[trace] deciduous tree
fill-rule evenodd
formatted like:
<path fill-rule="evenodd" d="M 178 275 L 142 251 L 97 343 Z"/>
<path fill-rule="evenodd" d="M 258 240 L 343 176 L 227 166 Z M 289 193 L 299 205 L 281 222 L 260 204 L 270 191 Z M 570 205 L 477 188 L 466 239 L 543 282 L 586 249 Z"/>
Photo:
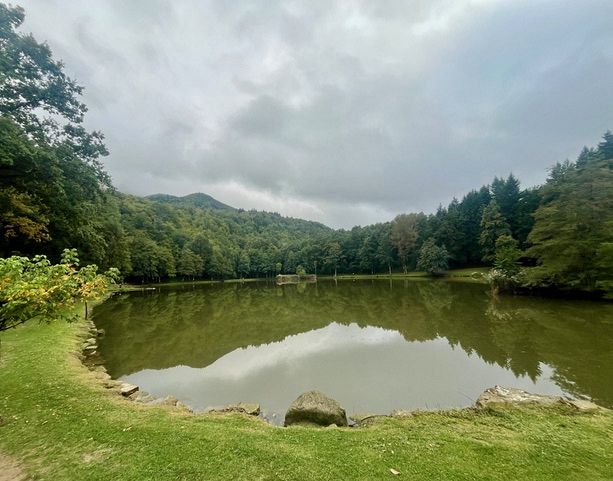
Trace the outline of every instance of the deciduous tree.
<path fill-rule="evenodd" d="M 449 254 L 444 246 L 439 246 L 435 244 L 434 239 L 430 238 L 423 245 L 420 250 L 417 265 L 417 269 L 425 272 L 430 275 L 442 275 L 448 268 Z"/>
<path fill-rule="evenodd" d="M 118 277 L 119 272 L 115 269 L 103 274 L 99 274 L 95 265 L 89 265 L 79 269 L 79 263 L 75 250 L 66 249 L 59 264 L 54 265 L 44 255 L 31 258 L 16 256 L 0 259 L 0 331 L 15 327 L 34 318 L 48 322 L 58 317 L 73 318 L 60 310 L 71 306 L 80 301 L 86 301 L 101 296 Z"/>

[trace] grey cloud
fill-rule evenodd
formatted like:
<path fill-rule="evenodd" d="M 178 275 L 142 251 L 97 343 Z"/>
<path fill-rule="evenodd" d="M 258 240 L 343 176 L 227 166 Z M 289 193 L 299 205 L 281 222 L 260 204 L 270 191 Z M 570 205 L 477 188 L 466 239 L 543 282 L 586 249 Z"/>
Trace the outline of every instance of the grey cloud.
<path fill-rule="evenodd" d="M 87 127 L 104 131 L 111 154 L 105 164 L 120 189 L 140 194 L 164 191 L 177 195 L 202 190 L 239 207 L 265 208 L 341 226 L 387 220 L 403 210 L 430 210 L 511 170 L 527 184 L 541 182 L 550 163 L 574 156 L 583 144 L 593 145 L 607 128 L 613 128 L 613 94 L 609 86 L 613 78 L 613 8 L 609 0 L 574 2 L 506 0 L 369 1 L 365 0 L 325 1 L 131 1 L 23 0 L 27 16 L 25 28 L 49 42 L 56 55 L 65 60 L 67 71 L 86 87 Z"/>

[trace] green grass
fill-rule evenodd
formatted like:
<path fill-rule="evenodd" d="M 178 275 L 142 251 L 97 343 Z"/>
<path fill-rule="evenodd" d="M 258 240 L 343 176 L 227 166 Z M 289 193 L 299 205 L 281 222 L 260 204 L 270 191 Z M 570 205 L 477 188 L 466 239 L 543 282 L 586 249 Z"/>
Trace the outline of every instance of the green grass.
<path fill-rule="evenodd" d="M 49 325 L 30 324 L 1 335 L 0 382 L 0 450 L 20 461 L 27 474 L 34 480 L 215 480 L 219 479 L 342 480 L 367 479 L 454 480 L 613 480 L 613 417 L 612 413 L 580 414 L 562 409 L 502 409 L 480 412 L 469 410 L 419 414 L 405 419 L 384 418 L 367 428 L 352 429 L 278 428 L 241 415 L 192 415 L 168 408 L 144 406 L 126 401 L 104 388 L 96 376 L 81 365 L 75 354 L 84 325 L 58 322 Z M 390 473 L 390 468 L 401 472 L 397 477 Z"/>
<path fill-rule="evenodd" d="M 488 267 L 477 267 L 473 268 L 468 268 L 449 270 L 440 278 L 459 280 L 473 282 L 485 282 L 484 275 L 491 269 Z M 377 274 L 346 274 L 338 275 L 336 279 L 389 279 L 391 276 L 387 273 L 379 273 Z M 426 272 L 418 271 L 412 271 L 405 274 L 403 273 L 392 273 L 391 278 L 396 279 L 430 278 Z M 333 278 L 330 276 L 317 276 L 320 278 Z"/>

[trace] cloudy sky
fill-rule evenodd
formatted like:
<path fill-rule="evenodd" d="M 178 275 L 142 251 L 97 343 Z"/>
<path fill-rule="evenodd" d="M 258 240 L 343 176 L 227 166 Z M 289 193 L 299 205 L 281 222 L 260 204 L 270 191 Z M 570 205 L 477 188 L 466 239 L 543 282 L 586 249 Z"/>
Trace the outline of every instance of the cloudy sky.
<path fill-rule="evenodd" d="M 64 60 L 67 72 L 86 88 L 84 99 L 89 108 L 86 127 L 104 131 L 111 154 L 105 164 L 119 190 L 135 194 L 204 192 L 237 207 L 263 209 L 320 221 L 338 228 L 389 220 L 400 212 L 436 209 L 437 205 L 512 171 L 528 186 L 543 182 L 547 168 L 556 161 L 575 157 L 583 144 L 595 145 L 604 131 L 613 127 L 613 0 L 303 0 L 217 0 L 15 0 L 27 10 L 24 29 L 50 44 L 56 56 Z"/>

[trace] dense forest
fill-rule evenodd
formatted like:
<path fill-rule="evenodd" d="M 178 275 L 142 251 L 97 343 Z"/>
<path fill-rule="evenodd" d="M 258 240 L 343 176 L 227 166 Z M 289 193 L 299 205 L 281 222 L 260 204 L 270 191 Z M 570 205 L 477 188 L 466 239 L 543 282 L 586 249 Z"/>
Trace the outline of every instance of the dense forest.
<path fill-rule="evenodd" d="M 45 254 L 56 260 L 65 247 L 77 248 L 83 263 L 94 263 L 103 268 L 117 267 L 129 281 L 158 281 L 173 278 L 181 279 L 259 277 L 304 270 L 321 274 L 398 272 L 418 269 L 437 274 L 448 268 L 495 265 L 510 275 L 516 275 L 522 265 L 522 283 L 531 286 L 550 286 L 592 291 L 613 290 L 613 133 L 607 132 L 596 147 L 583 149 L 575 162 L 567 161 L 553 165 L 545 185 L 525 189 L 511 173 L 473 191 L 430 214 L 418 213 L 401 214 L 389 222 L 337 231 L 321 224 L 271 213 L 234 209 L 202 193 L 179 197 L 160 195 L 141 198 L 116 192 L 100 158 L 108 155 L 102 133 L 84 130 L 82 123 L 86 107 L 80 100 L 83 88 L 64 73 L 62 63 L 54 60 L 49 47 L 18 31 L 25 17 L 22 9 L 0 4 L 0 256 Z"/>

